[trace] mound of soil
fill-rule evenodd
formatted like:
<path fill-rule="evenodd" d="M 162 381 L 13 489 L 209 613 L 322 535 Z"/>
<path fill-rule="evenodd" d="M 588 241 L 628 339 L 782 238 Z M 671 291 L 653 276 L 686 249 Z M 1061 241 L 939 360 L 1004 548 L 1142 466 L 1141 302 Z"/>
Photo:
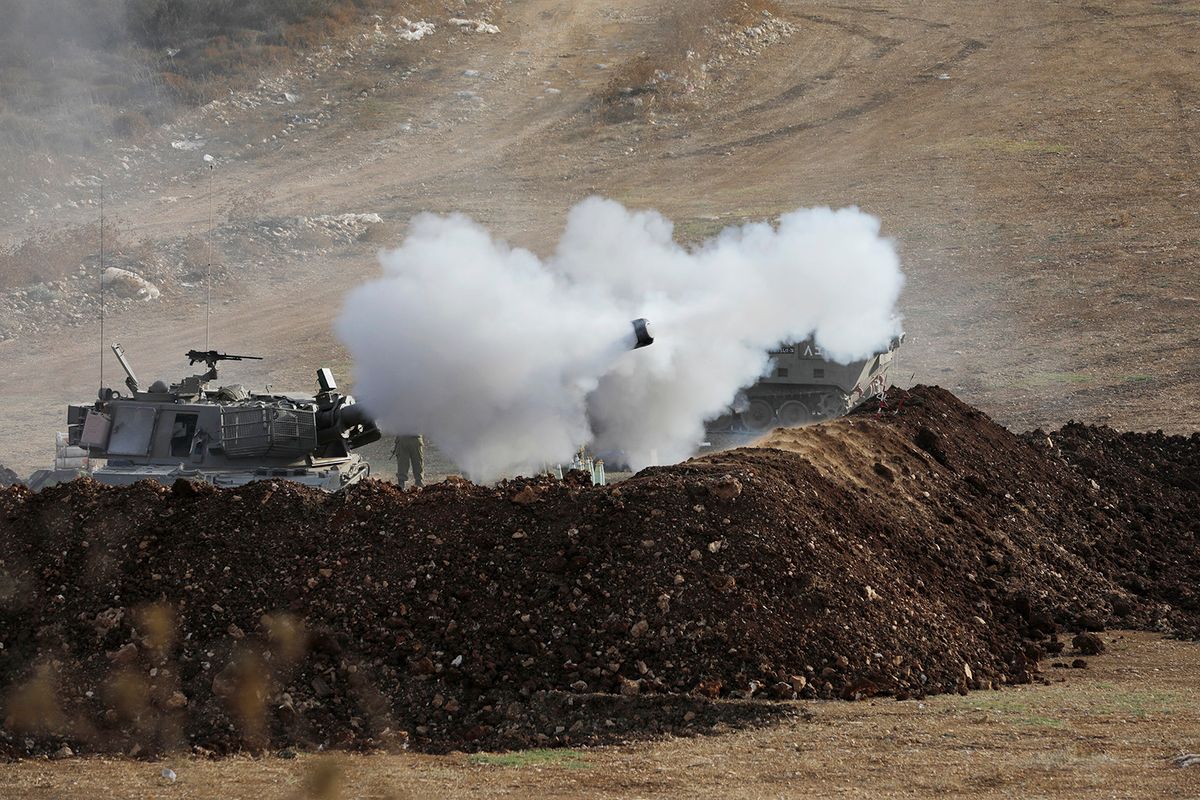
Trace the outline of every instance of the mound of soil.
<path fill-rule="evenodd" d="M 1200 577 L 1193 506 L 1197 439 L 1157 439 L 1137 458 L 1122 435 L 1071 426 L 1054 435 L 1015 436 L 938 388 L 889 395 L 887 409 L 772 435 L 763 446 L 713 454 L 678 466 L 650 469 L 615 487 L 593 488 L 577 478 L 520 480 L 489 488 L 453 480 L 410 493 L 373 481 L 337 497 L 276 481 L 225 491 L 182 482 L 170 489 L 147 483 L 117 490 L 82 480 L 34 494 L 20 487 L 0 491 L 0 687 L 0 752 L 12 756 L 59 750 L 149 753 L 182 746 L 213 753 L 288 747 L 401 747 L 431 751 L 593 743 L 762 722 L 798 707 L 764 701 L 797 698 L 914 697 L 1039 679 L 1038 658 L 1064 650 L 1073 633 L 1114 624 L 1193 632 L 1200 614 L 1184 585 Z M 1141 513 L 1124 482 L 1135 480 L 1154 497 L 1154 514 Z"/>
<path fill-rule="evenodd" d="M 1094 567 L 1100 569 L 1137 596 L 1162 603 L 1175 610 L 1169 614 L 1174 632 L 1200 640 L 1200 584 L 1196 583 L 1200 570 L 1200 445 L 1200 432 L 1187 437 L 1148 433 L 1119 433 L 1107 427 L 1092 427 L 1071 423 L 1049 437 L 1050 442 L 1059 449 L 1062 458 L 1082 474 L 1092 486 L 1099 486 L 1107 496 L 1114 498 L 1124 524 L 1117 529 L 1118 535 L 1090 556 Z"/>

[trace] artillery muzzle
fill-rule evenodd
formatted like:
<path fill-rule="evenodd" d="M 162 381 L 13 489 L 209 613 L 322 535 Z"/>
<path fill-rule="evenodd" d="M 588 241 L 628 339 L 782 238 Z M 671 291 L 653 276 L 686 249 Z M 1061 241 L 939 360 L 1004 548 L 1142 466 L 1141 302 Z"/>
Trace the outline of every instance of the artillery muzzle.
<path fill-rule="evenodd" d="M 640 318 L 632 321 L 632 324 L 635 337 L 635 345 L 633 349 L 639 349 L 653 344 L 654 338 L 651 333 L 648 320 L 644 318 Z"/>

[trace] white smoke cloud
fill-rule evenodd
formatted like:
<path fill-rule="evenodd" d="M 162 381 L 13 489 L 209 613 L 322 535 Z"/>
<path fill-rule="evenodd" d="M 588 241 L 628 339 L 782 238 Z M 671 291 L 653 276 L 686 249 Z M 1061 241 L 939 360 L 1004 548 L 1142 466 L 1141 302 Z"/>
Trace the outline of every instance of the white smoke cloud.
<path fill-rule="evenodd" d="M 814 338 L 828 356 L 844 362 L 871 355 L 899 331 L 895 305 L 904 280 L 893 244 L 880 236 L 878 220 L 855 209 L 807 209 L 784 215 L 777 225 L 762 223 L 732 227 L 692 251 L 673 242 L 673 224 L 655 212 L 632 212 L 615 202 L 592 197 L 572 209 L 556 252 L 546 260 L 497 240 L 466 216 L 419 215 L 399 249 L 381 254 L 383 276 L 349 292 L 336 330 L 356 361 L 356 393 L 388 432 L 424 432 L 474 479 L 486 481 L 564 461 L 583 443 L 623 452 L 635 467 L 683 460 L 703 439 L 703 422 L 722 413 L 768 366 L 767 350 L 781 342 Z M 651 348 L 632 351 L 631 319 L 650 318 L 657 341 Z"/>

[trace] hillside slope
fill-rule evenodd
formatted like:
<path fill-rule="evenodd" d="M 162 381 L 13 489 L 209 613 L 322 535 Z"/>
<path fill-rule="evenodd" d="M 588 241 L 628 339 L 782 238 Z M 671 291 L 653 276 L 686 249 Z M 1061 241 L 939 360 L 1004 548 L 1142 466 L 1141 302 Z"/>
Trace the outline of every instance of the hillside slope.
<path fill-rule="evenodd" d="M 1195 266 L 1200 251 L 1192 177 L 1197 167 L 1200 12 L 1190 4 L 1003 4 L 968 9 L 954 2 L 890 3 L 863 8 L 826 3 L 524 3 L 418 6 L 406 20 L 386 16 L 303 55 L 298 63 L 129 143 L 112 142 L 93 155 L 57 160 L 45 175 L 0 193 L 0 234 L 15 244 L 40 229 L 95 225 L 97 184 L 104 179 L 118 261 L 161 284 L 163 300 L 111 308 L 107 337 L 120 339 L 145 372 L 169 379 L 203 330 L 203 273 L 217 275 L 212 325 L 219 346 L 269 356 L 261 370 L 243 373 L 244 381 L 306 387 L 318 362 L 348 367 L 328 328 L 345 287 L 375 272 L 374 251 L 400 239 L 406 220 L 421 210 L 466 211 L 518 244 L 549 250 L 568 206 L 592 192 L 659 209 L 678 221 L 677 235 L 692 242 L 737 221 L 767 217 L 797 206 L 856 204 L 879 216 L 900 247 L 910 281 L 902 301 L 909 338 L 902 355 L 915 380 L 944 383 L 1010 426 L 1043 428 L 1075 418 L 1127 428 L 1188 432 L 1199 426 Z M 66 403 L 91 396 L 96 379 L 94 260 L 86 278 L 0 296 L 6 415 L 0 423 L 0 455 L 23 472 L 44 464 Z M 412 24 L 423 21 L 436 29 L 417 39 Z M 485 25 L 452 23 L 461 13 Z"/>

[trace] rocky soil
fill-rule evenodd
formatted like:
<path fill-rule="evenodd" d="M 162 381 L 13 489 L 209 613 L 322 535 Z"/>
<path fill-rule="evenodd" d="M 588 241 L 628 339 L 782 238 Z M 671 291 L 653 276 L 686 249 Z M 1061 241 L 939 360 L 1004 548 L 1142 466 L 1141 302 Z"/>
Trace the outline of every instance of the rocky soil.
<path fill-rule="evenodd" d="M 103 275 L 106 315 L 113 316 L 128 312 L 148 314 L 165 305 L 205 302 L 206 281 L 216 295 L 216 302 L 227 303 L 250 272 L 258 276 L 295 279 L 296 262 L 306 259 L 333 260 L 343 255 L 350 245 L 368 239 L 371 229 L 384 221 L 377 213 L 348 213 L 344 214 L 238 220 L 204 234 L 182 236 L 158 242 L 155 247 L 127 246 L 105 255 L 105 270 L 101 274 L 98 256 L 88 256 L 73 270 L 59 279 L 23 287 L 0 290 L 0 343 L 12 340 L 28 340 L 49 331 L 71 328 L 95 328 L 99 313 L 99 283 Z"/>
<path fill-rule="evenodd" d="M 804 712 L 792 698 L 913 697 L 1041 680 L 1038 661 L 1050 654 L 1072 661 L 1104 645 L 1087 633 L 1117 624 L 1194 636 L 1200 616 L 1193 587 L 1199 574 L 1196 466 L 1200 438 L 1129 435 L 1071 425 L 1055 434 L 1014 435 L 941 389 L 922 388 L 889 396 L 886 407 L 810 428 L 778 431 L 762 444 L 643 472 L 617 486 L 594 488 L 576 480 L 524 479 L 486 488 L 455 480 L 408 493 L 375 481 L 336 497 L 278 482 L 222 491 L 186 484 L 113 489 L 82 481 L 34 494 L 19 486 L 0 492 L 0 687 L 0 751 L 8 756 L 105 751 L 145 754 L 176 748 L 215 753 L 325 747 L 449 750 L 599 743 L 664 733 L 694 733 Z"/>

